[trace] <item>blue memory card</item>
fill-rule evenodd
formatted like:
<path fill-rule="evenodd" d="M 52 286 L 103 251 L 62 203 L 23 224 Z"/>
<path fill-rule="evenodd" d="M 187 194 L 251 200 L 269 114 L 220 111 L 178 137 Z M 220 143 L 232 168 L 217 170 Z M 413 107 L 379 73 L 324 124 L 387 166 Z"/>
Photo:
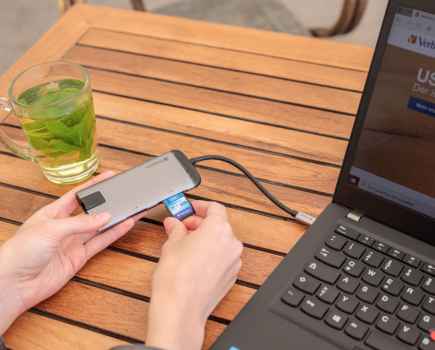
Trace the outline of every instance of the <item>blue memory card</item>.
<path fill-rule="evenodd" d="M 178 194 L 173 196 L 163 201 L 164 204 L 172 216 L 176 218 L 181 221 L 190 216 L 195 214 L 193 207 L 189 201 L 182 192 Z"/>

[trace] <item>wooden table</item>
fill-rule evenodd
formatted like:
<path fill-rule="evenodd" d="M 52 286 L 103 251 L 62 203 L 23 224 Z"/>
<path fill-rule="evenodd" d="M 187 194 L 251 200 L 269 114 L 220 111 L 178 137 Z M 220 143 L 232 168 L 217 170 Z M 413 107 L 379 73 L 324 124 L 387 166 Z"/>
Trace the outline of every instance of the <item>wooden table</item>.
<path fill-rule="evenodd" d="M 177 147 L 191 156 L 221 154 L 236 159 L 253 171 L 270 190 L 291 207 L 318 215 L 331 200 L 345 149 L 354 119 L 372 52 L 370 49 L 333 42 L 205 23 L 109 8 L 77 5 L 65 16 L 0 79 L 0 91 L 3 95 L 12 77 L 31 64 L 63 58 L 82 64 L 91 71 L 97 115 L 102 169 L 125 170 L 151 157 Z M 152 275 L 165 237 L 161 224 L 163 212 L 161 208 L 153 211 L 124 238 L 92 260 L 63 291 L 21 317 L 5 336 L 11 349 L 106 349 L 118 343 L 144 341 Z M 227 206 L 236 235 L 244 242 L 243 267 L 236 285 L 208 321 L 206 347 L 210 345 L 236 315 L 303 233 L 306 228 L 291 221 L 254 189 L 253 185 L 232 168 L 216 161 L 201 165 L 202 185 L 191 193 L 191 197 L 221 201 Z M 68 189 L 45 181 L 35 165 L 13 156 L 3 147 L 0 154 L 0 239 L 5 240 L 38 208 L 52 201 Z"/>

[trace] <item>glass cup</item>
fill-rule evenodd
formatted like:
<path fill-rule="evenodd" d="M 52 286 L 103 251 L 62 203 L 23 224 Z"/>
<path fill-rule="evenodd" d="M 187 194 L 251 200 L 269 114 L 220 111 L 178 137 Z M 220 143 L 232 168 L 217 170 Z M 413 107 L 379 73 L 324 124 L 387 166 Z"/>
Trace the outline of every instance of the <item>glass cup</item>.
<path fill-rule="evenodd" d="M 12 151 L 17 155 L 25 159 L 29 159 L 37 163 L 48 180 L 60 184 L 67 184 L 79 182 L 91 176 L 98 167 L 98 159 L 95 152 L 96 146 L 96 123 L 89 74 L 83 67 L 69 62 L 59 61 L 41 64 L 31 67 L 20 73 L 10 84 L 8 92 L 8 99 L 0 97 L 0 140 Z M 17 138 L 17 128 L 20 124 L 25 137 Z"/>

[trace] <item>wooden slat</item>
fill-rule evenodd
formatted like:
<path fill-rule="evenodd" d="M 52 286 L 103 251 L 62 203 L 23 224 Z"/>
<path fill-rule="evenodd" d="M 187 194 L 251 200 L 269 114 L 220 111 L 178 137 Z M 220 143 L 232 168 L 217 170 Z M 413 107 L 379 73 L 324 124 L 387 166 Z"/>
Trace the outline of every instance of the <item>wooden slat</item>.
<path fill-rule="evenodd" d="M 0 192 L 2 195 L 0 198 L 0 217 L 11 220 L 23 222 L 42 206 L 51 202 L 52 200 L 48 198 L 4 187 L 0 185 Z M 254 284 L 261 285 L 277 265 L 281 262 L 282 258 L 279 256 L 249 248 L 245 248 L 242 255 L 243 266 L 239 276 L 240 280 Z M 140 222 L 131 233 L 134 235 L 129 244 L 124 245 L 122 240 L 115 244 L 117 247 L 147 256 L 159 257 L 161 247 L 166 240 L 166 237 L 161 226 Z M 141 242 L 136 245 L 131 243 L 137 241 Z"/>
<path fill-rule="evenodd" d="M 291 139 L 293 135 L 285 136 L 286 132 L 280 129 L 270 130 L 270 133 L 263 132 L 263 127 L 255 125 L 245 125 L 236 121 L 231 121 L 215 119 L 203 119 L 202 124 L 192 116 L 193 120 L 190 130 L 192 134 L 209 136 L 209 140 L 178 134 L 170 133 L 171 129 L 161 130 L 155 130 L 133 125 L 121 124 L 108 120 L 98 120 L 98 133 L 100 142 L 112 146 L 120 147 L 155 155 L 177 148 L 182 150 L 192 157 L 208 154 L 216 154 L 226 156 L 238 161 L 249 169 L 256 177 L 329 194 L 333 193 L 339 172 L 339 168 L 314 163 L 266 152 L 261 152 L 261 148 L 273 150 L 273 138 L 277 135 L 277 144 L 276 149 L 285 147 L 285 141 L 288 140 L 287 152 L 302 154 L 304 140 Z M 96 111 L 112 118 L 131 121 L 140 125 L 158 127 L 171 127 L 178 132 L 188 131 L 188 127 L 183 127 L 176 114 L 166 122 L 156 107 L 155 117 L 148 108 L 144 108 L 140 102 L 131 105 L 125 104 L 116 104 L 117 100 L 101 99 L 101 95 L 96 95 Z M 210 161 L 202 164 L 233 172 L 238 172 L 233 167 L 225 163 L 214 161 Z M 237 146 L 257 146 L 259 150 Z M 316 145 L 319 149 L 323 144 L 321 139 Z M 233 144 L 223 144 L 222 141 L 233 142 Z M 311 141 L 319 140 L 315 137 L 311 137 Z M 225 129 L 227 121 L 230 128 Z M 268 163 L 267 167 L 263 166 L 264 162 Z M 346 142 L 342 142 L 342 146 L 346 146 Z M 258 136 L 249 136 L 250 133 Z M 339 157 L 343 157 L 341 151 Z"/>
<path fill-rule="evenodd" d="M 70 282 L 62 291 L 37 307 L 39 309 L 63 317 L 95 326 L 99 328 L 135 339 L 144 341 L 146 337 L 147 321 L 147 317 L 149 304 L 145 302 L 118 294 L 75 282 Z M 204 349 L 210 348 L 210 346 L 224 329 L 222 324 L 212 321 L 208 321 L 206 328 L 206 337 L 204 345 Z"/>
<path fill-rule="evenodd" d="M 80 36 L 84 34 L 88 30 L 89 26 L 82 16 L 80 9 L 73 9 L 68 12 L 68 16 L 64 16 L 30 49 L 5 73 L 0 76 L 0 95 L 6 96 L 8 87 L 13 78 L 23 70 L 33 65 L 53 60 L 57 60 L 63 57 L 66 51 L 76 43 Z"/>
<path fill-rule="evenodd" d="M 51 350 L 55 349 L 70 350 L 108 350 L 115 346 L 120 345 L 129 344 L 120 340 L 59 321 L 28 312 L 22 315 L 5 334 L 5 340 L 8 347 L 14 350 L 28 349 L 37 350 Z"/>
<path fill-rule="evenodd" d="M 105 250 L 89 261 L 83 269 L 78 274 L 79 277 L 108 286 L 133 293 L 143 297 L 151 298 L 152 276 L 157 263 L 109 250 Z M 229 293 L 212 314 L 223 319 L 231 320 L 239 313 L 243 306 L 247 303 L 254 293 L 255 289 L 250 288 L 239 285 L 235 285 Z M 0 243 L 12 237 L 19 226 L 0 221 Z M 144 225 L 145 230 L 141 230 L 141 234 L 147 236 L 150 231 L 158 231 L 159 236 L 163 237 L 161 230 L 157 230 L 154 227 L 149 230 L 145 229 L 152 225 Z M 162 240 L 161 238 L 158 243 L 160 249 Z M 12 191 L 5 191 L 9 194 L 13 195 Z M 140 230 L 136 229 L 135 234 L 139 233 Z M 0 186 L 0 194 L 3 190 Z"/>
<path fill-rule="evenodd" d="M 231 50 L 167 40 L 141 35 L 131 35 L 126 33 L 90 28 L 79 40 L 80 44 L 89 46 L 123 51 L 138 54 L 159 57 L 228 69 L 306 82 L 353 90 L 362 91 L 366 77 L 365 72 L 344 69 L 286 59 L 254 54 Z"/>
<path fill-rule="evenodd" d="M 344 68 L 366 71 L 371 60 L 372 51 L 370 48 L 331 41 L 295 36 L 291 36 L 287 34 L 237 27 L 202 22 L 173 17 L 162 16 L 148 13 L 132 13 L 131 11 L 117 10 L 107 7 L 96 7 L 82 4 L 80 10 L 83 16 L 92 27 L 115 31 L 124 32 L 183 42 L 228 49 L 284 58 L 301 61 L 315 63 Z"/>
<path fill-rule="evenodd" d="M 235 145 L 246 146 L 265 151 L 267 153 L 254 152 L 238 148 L 236 153 L 233 147 L 214 143 L 203 140 L 194 140 L 195 146 L 208 152 L 224 152 L 228 156 L 234 157 L 235 153 L 243 163 L 254 172 L 256 176 L 279 182 L 285 183 L 326 193 L 333 193 L 339 169 L 329 166 L 321 165 L 292 158 L 285 158 L 269 154 L 268 151 L 275 151 L 290 154 L 294 152 L 290 145 L 292 139 L 288 131 L 270 126 L 258 125 L 230 119 L 215 117 L 202 113 L 187 111 L 170 107 L 98 93 L 94 93 L 96 113 L 100 115 L 121 121 L 127 121 L 141 125 L 189 134 L 194 136 L 203 137 L 220 142 L 229 142 Z M 234 173 L 235 169 L 223 163 L 214 163 L 210 162 L 206 165 L 213 165 L 219 169 L 226 169 Z M 254 161 L 267 157 L 270 168 L 255 166 Z M 188 144 L 192 144 L 192 140 L 185 137 L 176 137 L 176 141 L 181 143 L 179 147 L 183 148 Z M 278 164 L 287 169 L 280 173 L 272 172 Z M 175 138 L 173 134 L 161 134 L 162 140 Z M 148 154 L 161 151 L 145 145 Z M 105 129 L 99 131 L 99 135 L 105 134 Z M 189 125 L 182 121 L 189 121 Z M 151 131 L 142 131 L 148 133 L 153 132 Z"/>
<path fill-rule="evenodd" d="M 213 112 L 213 110 L 217 112 L 227 110 L 234 115 L 238 113 L 230 110 L 237 109 L 237 105 L 243 105 L 250 109 L 255 107 L 256 101 L 264 107 L 270 104 L 269 108 L 273 108 L 272 102 L 266 102 L 246 97 L 200 89 L 192 87 L 180 86 L 169 83 L 161 82 L 150 79 L 140 78 L 109 72 L 95 70 L 91 70 L 93 88 L 99 91 L 152 100 L 162 102 L 169 102 L 181 106 L 204 108 L 204 110 Z M 341 163 L 346 146 L 346 142 L 341 140 L 332 139 L 328 137 L 318 136 L 296 131 L 288 130 L 288 147 L 292 155 L 338 165 Z M 195 99 L 191 98 L 195 95 Z"/>
<path fill-rule="evenodd" d="M 88 67 L 100 68 L 145 77 L 155 78 L 177 83 L 186 84 L 256 97 L 260 97 L 285 102 L 354 114 L 358 106 L 361 93 L 339 90 L 335 88 L 313 85 L 305 83 L 255 75 L 247 73 L 230 71 L 187 63 L 171 61 L 150 57 L 96 48 L 83 47 L 79 46 L 71 49 L 65 57 L 72 61 Z M 191 97 L 195 101 L 195 94 Z"/>
<path fill-rule="evenodd" d="M 258 215 L 248 212 L 236 209 L 228 208 L 229 217 L 236 233 L 243 242 L 268 249 L 275 250 L 279 252 L 287 253 L 303 233 L 306 227 L 290 221 L 277 220 L 263 215 Z M 2 162 L 11 164 L 20 176 L 13 176 L 7 172 L 1 172 L 2 168 L 0 166 L 0 182 L 7 183 L 27 189 L 31 190 L 42 191 L 54 195 L 60 195 L 70 187 L 61 187 L 47 182 L 36 165 L 17 159 L 2 158 L 5 156 L 0 156 Z M 130 154 L 126 156 L 125 152 L 114 152 L 105 148 L 100 148 L 100 152 L 104 160 L 110 160 L 112 169 L 121 170 L 138 164 L 145 158 Z M 151 210 L 146 217 L 159 221 L 166 215 L 166 211 L 161 211 Z M 0 144 L 0 150 L 3 148 Z M 273 226 L 273 230 L 269 229 Z"/>
<path fill-rule="evenodd" d="M 213 138 L 215 133 L 229 142 L 242 142 L 253 147 L 266 148 L 287 154 L 289 137 L 288 128 L 296 130 L 348 139 L 354 122 L 354 118 L 324 111 L 290 105 L 280 104 L 277 109 L 258 110 L 235 118 L 215 115 L 183 108 L 178 108 L 159 103 L 153 103 L 94 92 L 95 103 L 100 114 L 153 126 L 195 134 L 205 133 Z M 266 138 L 269 133 L 275 134 L 272 142 Z M 252 131 L 253 127 L 259 130 L 258 135 L 243 130 Z M 190 122 L 189 124 L 181 123 L 182 119 Z"/>

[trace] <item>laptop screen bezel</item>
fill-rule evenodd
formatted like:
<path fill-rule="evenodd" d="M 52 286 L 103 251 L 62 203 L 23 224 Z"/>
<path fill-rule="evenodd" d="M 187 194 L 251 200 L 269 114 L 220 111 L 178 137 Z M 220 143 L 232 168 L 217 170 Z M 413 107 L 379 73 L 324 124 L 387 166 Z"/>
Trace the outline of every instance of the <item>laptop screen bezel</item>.
<path fill-rule="evenodd" d="M 349 184 L 348 179 L 351 167 L 354 162 L 357 146 L 365 120 L 374 89 L 377 76 L 381 66 L 387 44 L 388 39 L 395 16 L 400 7 L 407 7 L 423 11 L 430 12 L 435 14 L 435 4 L 433 0 L 390 0 L 388 5 L 378 41 L 368 76 L 350 140 L 346 153 L 336 189 L 333 201 L 338 204 L 363 213 L 363 215 L 401 231 L 430 244 L 435 246 L 435 219 L 434 219 L 393 202 L 382 198 L 360 189 L 356 186 Z"/>

